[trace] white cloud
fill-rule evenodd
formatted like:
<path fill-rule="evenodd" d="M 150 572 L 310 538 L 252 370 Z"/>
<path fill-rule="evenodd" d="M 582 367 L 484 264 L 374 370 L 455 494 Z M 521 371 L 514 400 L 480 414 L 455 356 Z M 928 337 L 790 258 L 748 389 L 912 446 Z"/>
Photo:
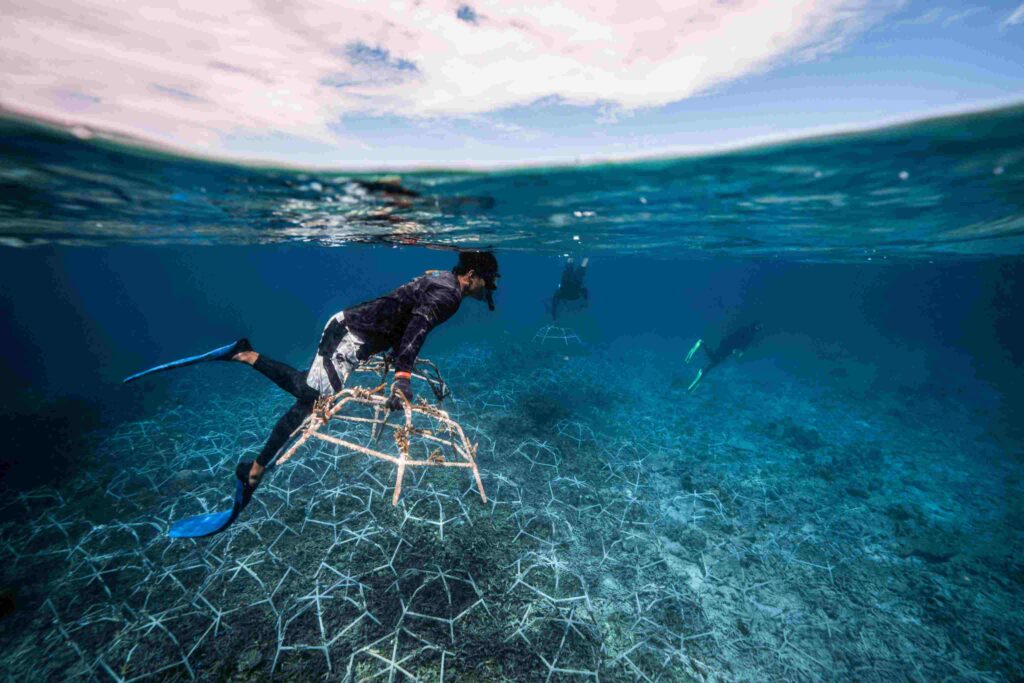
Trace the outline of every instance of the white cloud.
<path fill-rule="evenodd" d="M 1024 22 L 1024 3 L 1023 3 L 1015 9 L 999 26 L 1004 29 L 1010 26 L 1016 25 Z"/>
<path fill-rule="evenodd" d="M 910 17 L 902 18 L 889 23 L 887 27 L 891 29 L 909 26 L 926 26 L 938 24 L 943 28 L 948 28 L 953 25 L 963 23 L 972 16 L 986 11 L 986 7 L 973 7 L 962 10 L 958 4 L 952 8 L 940 7 L 932 7 L 923 13 Z"/>
<path fill-rule="evenodd" d="M 184 0 L 173 7 L 152 2 L 124 3 L 117 0 L 36 0 L 5 9 L 5 39 L 0 44 L 0 104 L 212 152 L 220 151 L 225 136 L 281 134 L 339 145 L 329 125 L 348 113 L 412 116 L 470 116 L 549 97 L 580 105 L 604 104 L 610 112 L 664 105 L 792 59 L 811 59 L 839 48 L 881 12 L 865 0 L 633 0 L 624 3 L 554 0 L 456 2 L 383 0 L 341 3 L 334 0 L 309 0 L 299 3 L 267 3 L 256 0 Z M 1007 22 L 1024 13 L 1024 5 Z"/>
<path fill-rule="evenodd" d="M 974 15 L 985 11 L 985 7 L 975 7 L 951 14 L 944 19 L 941 27 L 946 28 L 950 26 L 961 22 Z"/>

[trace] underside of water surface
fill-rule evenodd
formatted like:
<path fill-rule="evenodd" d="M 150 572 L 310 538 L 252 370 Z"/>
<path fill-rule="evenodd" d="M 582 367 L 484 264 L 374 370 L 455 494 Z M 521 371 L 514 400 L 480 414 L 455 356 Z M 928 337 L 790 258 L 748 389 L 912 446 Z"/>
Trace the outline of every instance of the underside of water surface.
<path fill-rule="evenodd" d="M 716 156 L 596 167 L 487 173 L 421 172 L 399 178 L 236 167 L 157 154 L 9 121 L 0 140 L 0 302 L 4 328 L 0 528 L 0 667 L 6 680 L 683 681 L 1012 681 L 1024 678 L 1024 429 L 1021 225 L 1024 220 L 1024 116 L 1019 108 L 877 132 Z M 309 367 L 325 322 L 338 311 L 386 292 L 429 269 L 451 269 L 457 247 L 494 246 L 502 268 L 494 312 L 467 297 L 454 317 L 431 333 L 420 357 L 434 362 L 448 392 L 412 379 L 421 422 L 415 430 L 377 429 L 373 390 L 394 378 L 358 371 L 350 379 L 363 408 L 312 418 L 294 438 L 308 437 L 264 481 L 234 525 L 209 538 L 171 538 L 173 522 L 231 508 L 237 462 L 253 460 L 292 398 L 242 363 L 207 362 L 121 384 L 133 372 L 248 337 L 259 352 L 300 369 Z M 550 306 L 569 254 L 586 268 L 587 295 Z M 711 363 L 731 333 L 760 322 L 755 340 Z M 401 470 L 392 458 L 403 452 L 417 463 Z"/>
<path fill-rule="evenodd" d="M 1024 107 L 1017 107 L 926 121 L 881 130 L 805 140 L 724 154 L 575 167 L 528 168 L 486 173 L 423 171 L 394 176 L 232 166 L 167 155 L 121 144 L 84 129 L 56 130 L 14 119 L 0 119 L 0 234 L 9 245 L 39 244 L 179 243 L 242 244 L 314 242 L 318 244 L 375 243 L 494 247 L 558 254 L 585 244 L 591 250 L 669 257 L 702 255 L 759 256 L 828 261 L 1014 255 L 1024 252 L 1022 206 L 1024 191 Z"/>

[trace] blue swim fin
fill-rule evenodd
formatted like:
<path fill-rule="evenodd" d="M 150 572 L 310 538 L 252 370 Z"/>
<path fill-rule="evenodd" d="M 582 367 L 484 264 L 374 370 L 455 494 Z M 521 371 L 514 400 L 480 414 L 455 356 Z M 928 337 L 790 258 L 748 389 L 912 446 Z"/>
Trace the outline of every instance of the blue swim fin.
<path fill-rule="evenodd" d="M 206 353 L 173 361 L 153 367 L 125 378 L 122 383 L 127 383 L 147 375 L 168 370 L 187 366 L 203 362 L 221 360 L 230 360 L 236 353 L 253 350 L 248 339 L 242 338 L 231 344 L 214 349 Z"/>
<path fill-rule="evenodd" d="M 255 488 L 247 485 L 248 473 L 252 462 L 241 462 L 236 469 L 236 479 L 232 509 L 217 513 L 208 513 L 187 518 L 173 523 L 168 533 L 172 538 L 197 538 L 213 535 L 224 531 L 234 522 L 249 503 Z"/>

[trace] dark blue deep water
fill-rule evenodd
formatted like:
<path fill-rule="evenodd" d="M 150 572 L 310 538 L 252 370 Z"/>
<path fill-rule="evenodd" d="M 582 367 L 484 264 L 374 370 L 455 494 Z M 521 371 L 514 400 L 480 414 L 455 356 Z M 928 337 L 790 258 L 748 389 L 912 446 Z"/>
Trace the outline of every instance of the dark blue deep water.
<path fill-rule="evenodd" d="M 481 173 L 421 172 L 395 178 L 232 166 L 144 151 L 87 131 L 64 132 L 10 119 L 0 124 L 0 400 L 0 668 L 5 680 L 888 681 L 1016 681 L 1024 675 L 1024 324 L 1024 109 L 1017 108 L 720 155 L 617 165 Z M 440 403 L 473 443 L 487 503 L 467 470 L 411 467 L 394 507 L 395 466 L 335 442 L 312 438 L 270 474 L 233 527 L 198 541 L 168 538 L 171 522 L 229 506 L 235 463 L 253 459 L 291 398 L 241 363 L 207 363 L 123 385 L 126 374 L 246 337 L 264 354 L 304 369 L 331 314 L 455 261 L 454 247 L 495 247 L 502 271 L 495 313 L 473 300 L 431 334 L 420 357 L 434 361 L 452 393 Z M 688 391 L 705 351 L 684 362 L 698 338 L 711 350 L 731 332 L 756 320 L 764 326 L 751 345 L 712 369 Z M 569 302 L 553 320 L 549 305 L 568 256 L 587 258 L 588 302 Z M 321 429 L 353 445 L 372 447 L 370 425 L 337 419 Z M 424 433 L 412 433 L 409 455 L 434 452 Z M 375 387 L 379 376 L 356 372 L 351 385 Z M 437 404 L 427 384 L 414 380 L 416 395 Z M 396 454 L 396 439 L 387 434 L 375 447 Z"/>

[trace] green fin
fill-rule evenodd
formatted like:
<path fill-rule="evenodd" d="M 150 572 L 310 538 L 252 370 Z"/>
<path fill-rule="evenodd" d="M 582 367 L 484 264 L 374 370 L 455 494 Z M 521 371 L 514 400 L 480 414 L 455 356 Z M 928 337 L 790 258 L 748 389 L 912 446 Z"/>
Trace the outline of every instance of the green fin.
<path fill-rule="evenodd" d="M 689 351 L 686 357 L 686 363 L 689 363 L 696 352 L 702 344 L 702 339 L 698 339 L 698 340 L 692 347 Z"/>

